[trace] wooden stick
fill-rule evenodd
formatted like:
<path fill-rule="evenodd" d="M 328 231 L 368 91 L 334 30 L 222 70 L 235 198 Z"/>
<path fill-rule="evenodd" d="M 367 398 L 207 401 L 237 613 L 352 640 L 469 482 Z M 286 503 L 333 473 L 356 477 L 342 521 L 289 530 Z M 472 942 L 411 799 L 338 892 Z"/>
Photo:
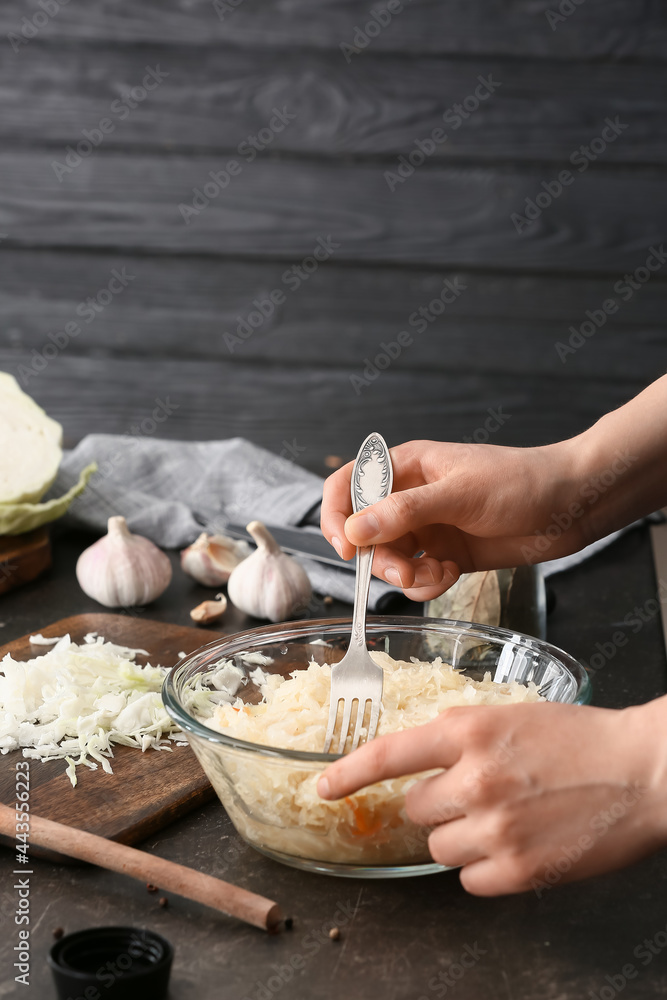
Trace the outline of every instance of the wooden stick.
<path fill-rule="evenodd" d="M 169 890 L 185 898 L 199 902 L 265 930 L 275 930 L 285 917 L 278 903 L 209 875 L 102 837 L 30 814 L 29 840 L 34 844 Z M 13 839 L 16 834 L 14 810 L 0 803 L 0 833 Z"/>

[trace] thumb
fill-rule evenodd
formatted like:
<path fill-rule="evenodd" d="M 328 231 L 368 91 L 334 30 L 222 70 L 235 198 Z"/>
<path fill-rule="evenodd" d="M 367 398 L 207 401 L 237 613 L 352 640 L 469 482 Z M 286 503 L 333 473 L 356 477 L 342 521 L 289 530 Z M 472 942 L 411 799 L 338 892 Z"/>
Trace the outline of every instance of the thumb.
<path fill-rule="evenodd" d="M 358 546 L 390 542 L 410 532 L 432 523 L 444 522 L 444 516 L 448 513 L 439 484 L 428 484 L 423 486 L 394 493 L 348 518 L 345 524 L 345 533 L 351 543 Z"/>

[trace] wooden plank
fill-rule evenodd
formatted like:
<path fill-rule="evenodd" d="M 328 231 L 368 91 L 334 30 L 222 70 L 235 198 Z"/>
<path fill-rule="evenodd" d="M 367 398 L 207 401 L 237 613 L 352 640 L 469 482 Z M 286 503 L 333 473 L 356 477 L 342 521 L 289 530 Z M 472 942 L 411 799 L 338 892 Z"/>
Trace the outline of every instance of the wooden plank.
<path fill-rule="evenodd" d="M 30 809 L 37 815 L 125 843 L 137 842 L 213 797 L 213 791 L 190 748 L 174 746 L 172 752 L 142 751 L 117 745 L 112 762 L 113 775 L 81 766 L 77 771 L 78 786 L 73 787 L 65 773 L 65 761 L 30 762 Z M 77 615 L 51 624 L 40 630 L 47 637 L 69 634 L 74 642 L 81 642 L 86 633 L 96 631 L 118 644 L 148 649 L 151 663 L 171 666 L 176 662 L 180 651 L 189 652 L 220 637 L 219 633 L 207 632 L 204 638 L 201 630 L 123 615 L 96 613 Z M 0 802 L 11 803 L 15 792 L 17 751 L 0 757 Z M 8 653 L 20 661 L 38 655 L 43 649 L 31 645 L 27 635 L 2 647 L 0 657 Z"/>
<path fill-rule="evenodd" d="M 414 343 L 400 355 L 400 370 L 481 371 L 523 375 L 561 373 L 564 364 L 555 345 L 568 342 L 572 331 L 588 321 L 586 313 L 613 297 L 620 307 L 593 338 L 573 354 L 564 354 L 568 376 L 580 375 L 647 380 L 667 366 L 667 282 L 655 277 L 625 302 L 612 289 L 621 274 L 598 278 L 412 270 L 377 267 L 356 268 L 327 263 L 293 294 L 281 280 L 285 266 L 274 263 L 167 257 L 159 258 L 51 251 L 17 251 L 3 253 L 3 286 L 0 290 L 1 329 L 7 346 L 19 351 L 52 354 L 52 346 L 70 322 L 79 322 L 82 333 L 64 342 L 67 355 L 92 355 L 98 357 L 157 356 L 174 358 L 340 367 L 355 368 L 364 357 L 373 356 L 405 327 L 414 337 Z M 84 323 L 76 309 L 124 267 L 137 279 L 90 323 Z M 414 312 L 437 296 L 446 280 L 466 288 L 464 293 L 420 333 L 409 321 Z M 236 339 L 239 325 L 274 289 L 283 289 L 286 301 L 245 340 Z"/>
<path fill-rule="evenodd" d="M 589 0 L 574 9 L 571 15 L 551 26 L 546 13 L 560 6 L 552 0 L 522 1 L 511 5 L 485 0 L 411 0 L 372 41 L 372 51 L 520 56 L 587 60 L 607 56 L 618 58 L 651 58 L 665 61 L 667 28 L 664 11 L 660 4 L 639 4 L 634 0 Z M 215 47 L 225 40 L 241 46 L 295 49 L 304 46 L 340 52 L 341 43 L 354 44 L 355 27 L 363 28 L 370 20 L 370 11 L 387 5 L 371 5 L 368 0 L 284 0 L 279 5 L 273 0 L 234 0 L 220 7 L 222 20 L 210 0 L 119 0 L 110 5 L 105 0 L 89 0 L 79 4 L 63 6 L 38 33 L 40 39 L 78 38 L 87 42 L 100 40 L 139 43 L 165 42 Z M 40 10 L 38 0 L 5 0 L 0 9 L 0 33 L 19 32 L 25 18 Z"/>
<path fill-rule="evenodd" d="M 275 107 L 286 107 L 295 117 L 271 143 L 271 150 L 327 155 L 395 154 L 412 151 L 416 139 L 426 139 L 435 128 L 444 128 L 448 140 L 434 147 L 433 160 L 478 159 L 497 162 L 524 159 L 567 160 L 572 152 L 598 135 L 606 117 L 618 114 L 629 126 L 621 141 L 610 144 L 604 153 L 604 162 L 665 163 L 667 157 L 667 67 L 631 64 L 572 63 L 537 60 L 439 59 L 369 54 L 347 66 L 338 53 L 293 52 L 288 60 L 272 50 L 209 49 L 104 45 L 84 49 L 67 42 L 54 46 L 37 44 L 28 46 L 19 59 L 0 62 L 0 137 L 10 142 L 68 146 L 82 139 L 82 128 L 93 129 L 107 116 L 115 128 L 104 140 L 105 149 L 150 149 L 234 152 L 240 143 L 268 125 Z M 147 66 L 160 67 L 167 75 L 163 82 L 130 112 L 114 103 L 145 76 Z M 493 81 L 494 90 L 467 121 L 450 117 L 443 125 L 443 113 L 473 94 L 480 78 Z"/>
<path fill-rule="evenodd" d="M 482 427 L 492 409 L 510 415 L 492 437 L 495 443 L 523 446 L 545 443 L 578 433 L 607 411 L 623 403 L 642 388 L 647 380 L 569 376 L 566 364 L 559 378 L 552 375 L 517 378 L 515 374 L 442 372 L 403 372 L 398 361 L 367 386 L 355 387 L 351 375 L 363 376 L 363 359 L 352 369 L 262 366 L 254 364 L 136 358 L 117 359 L 72 357 L 64 354 L 28 383 L 27 390 L 64 427 L 68 446 L 89 433 L 135 434 L 192 440 L 222 439 L 240 435 L 277 453 L 294 441 L 299 463 L 319 470 L 326 454 L 355 455 L 361 427 L 396 427 L 397 406 L 401 413 L 401 433 L 388 442 L 420 438 L 460 440 Z M 0 352 L 0 369 L 14 370 L 21 357 L 4 350 Z M 168 405 L 168 418 L 159 424 L 151 416 L 159 400 Z"/>
<path fill-rule="evenodd" d="M 333 257 L 294 292 L 281 280 L 289 263 L 168 256 L 139 256 L 126 253 L 20 249 L 3 252 L 0 311 L 6 318 L 7 340 L 21 344 L 23 331 L 19 328 L 22 314 L 38 317 L 44 325 L 31 328 L 31 336 L 75 318 L 78 304 L 107 284 L 112 271 L 124 268 L 137 277 L 107 311 L 101 311 L 89 331 L 106 322 L 114 325 L 117 349 L 141 353 L 142 344 L 122 337 L 122 325 L 150 321 L 165 331 L 168 353 L 180 347 L 184 352 L 217 353 L 213 342 L 208 351 L 197 345 L 198 329 L 219 332 L 246 308 L 252 308 L 252 299 L 281 286 L 287 297 L 280 316 L 302 315 L 307 322 L 330 319 L 336 324 L 400 321 L 397 313 L 436 294 L 446 278 L 468 286 L 455 305 L 456 316 L 473 320 L 570 323 L 614 293 L 613 284 L 622 278 L 622 271 L 596 276 L 474 271 L 339 265 Z M 667 266 L 663 278 L 660 271 L 609 319 L 609 324 L 659 327 L 667 321 Z M 171 344 L 171 326 L 188 325 L 188 343 Z M 112 312 L 122 312 L 122 319 L 110 320 Z M 642 252 L 638 251 L 634 267 L 643 262 Z M 110 337 L 102 343 L 110 349 L 115 345 Z M 156 315 L 141 319 L 144 311 Z"/>
<path fill-rule="evenodd" d="M 48 246 L 200 253 L 257 258 L 274 257 L 293 262 L 313 254 L 320 240 L 328 241 L 336 261 L 377 261 L 415 264 L 596 272 L 635 267 L 652 244 L 661 243 L 667 222 L 663 177 L 653 174 L 612 170 L 580 172 L 538 219 L 518 233 L 510 217 L 525 212 L 526 200 L 545 193 L 541 183 L 553 180 L 556 168 L 511 170 L 425 167 L 393 193 L 383 179 L 384 169 L 375 165 L 340 165 L 260 159 L 244 164 L 223 190 L 208 177 L 226 165 L 226 158 L 125 156 L 97 151 L 60 183 L 51 169 L 52 155 L 30 152 L 0 154 L 0 227 L 8 234 L 2 248 Z M 186 222 L 180 204 L 188 208 L 208 181 L 212 199 Z"/>

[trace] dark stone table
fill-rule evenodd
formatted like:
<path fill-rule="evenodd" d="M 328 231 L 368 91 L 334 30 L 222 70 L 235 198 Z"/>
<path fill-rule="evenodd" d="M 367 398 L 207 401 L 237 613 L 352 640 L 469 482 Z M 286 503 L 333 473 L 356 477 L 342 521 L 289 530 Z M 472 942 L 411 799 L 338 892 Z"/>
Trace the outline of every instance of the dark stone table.
<path fill-rule="evenodd" d="M 666 852 L 620 872 L 536 894 L 492 899 L 478 899 L 463 892 L 456 872 L 412 879 L 367 881 L 304 874 L 264 858 L 240 841 L 220 805 L 212 803 L 154 836 L 142 846 L 148 851 L 209 872 L 275 898 L 294 916 L 294 929 L 272 937 L 175 896 L 164 910 L 139 882 L 89 867 L 56 865 L 34 860 L 31 903 L 32 972 L 29 990 L 14 983 L 11 965 L 17 935 L 14 923 L 13 854 L 2 848 L 0 997 L 54 995 L 45 959 L 57 926 L 69 931 L 101 924 L 130 924 L 154 929 L 172 940 L 176 950 L 170 997 L 174 1000 L 209 998 L 315 1000 L 325 998 L 415 1000 L 454 996 L 458 1000 L 610 1000 L 618 991 L 622 966 L 632 962 L 639 972 L 622 994 L 630 1000 L 664 996 L 667 991 L 667 962 L 660 948 L 646 963 L 643 939 L 662 941 L 667 922 L 664 882 L 667 871 Z M 633 531 L 587 563 L 552 580 L 557 605 L 549 618 L 549 639 L 585 660 L 620 627 L 625 615 L 654 596 L 656 587 L 646 529 Z M 41 580 L 3 598 L 0 605 L 1 637 L 6 641 L 63 616 L 96 609 L 80 592 L 73 573 L 75 559 L 87 537 L 62 533 L 55 541 L 55 569 Z M 595 676 L 594 704 L 617 707 L 645 701 L 665 692 L 665 656 L 658 618 L 654 615 Z M 191 603 L 188 583 L 179 574 L 166 595 L 148 610 L 153 618 L 186 624 Z M 342 930 L 339 941 L 329 940 L 327 932 L 334 921 Z"/>

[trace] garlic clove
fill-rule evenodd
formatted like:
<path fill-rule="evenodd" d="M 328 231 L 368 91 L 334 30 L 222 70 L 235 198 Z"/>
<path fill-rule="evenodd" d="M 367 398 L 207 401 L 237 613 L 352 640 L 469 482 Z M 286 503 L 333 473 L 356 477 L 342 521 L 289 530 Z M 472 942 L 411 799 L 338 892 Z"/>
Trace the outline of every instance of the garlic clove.
<path fill-rule="evenodd" d="M 83 592 L 106 607 L 131 607 L 150 603 L 164 592 L 171 581 L 172 570 L 169 558 L 150 540 L 130 532 L 124 517 L 115 515 L 108 520 L 108 533 L 84 551 L 79 557 L 76 567 L 76 575 Z"/>
<path fill-rule="evenodd" d="M 216 586 L 227 582 L 233 569 L 250 554 L 251 550 L 247 542 L 229 538 L 223 535 L 209 535 L 204 531 L 193 543 L 181 552 L 181 567 L 189 575 L 203 585 Z"/>
<path fill-rule="evenodd" d="M 207 624 L 214 621 L 222 616 L 227 607 L 227 600 L 224 594 L 217 594 L 215 600 L 208 600 L 201 603 L 197 607 L 190 611 L 190 617 L 196 622 L 200 624 Z"/>
<path fill-rule="evenodd" d="M 230 599 L 241 611 L 258 618 L 266 618 L 274 622 L 282 621 L 304 611 L 312 596 L 310 581 L 303 567 L 281 549 L 264 524 L 254 521 L 247 525 L 247 530 L 257 544 L 257 549 L 234 568 L 228 582 L 228 594 Z"/>

